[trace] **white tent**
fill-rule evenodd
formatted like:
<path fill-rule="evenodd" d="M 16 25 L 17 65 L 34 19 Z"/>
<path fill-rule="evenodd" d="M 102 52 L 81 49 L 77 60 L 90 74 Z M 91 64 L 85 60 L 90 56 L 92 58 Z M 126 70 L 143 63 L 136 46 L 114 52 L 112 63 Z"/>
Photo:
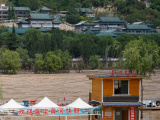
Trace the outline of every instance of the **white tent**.
<path fill-rule="evenodd" d="M 21 105 L 12 99 L 9 101 L 9 102 L 1 106 L 0 107 L 2 109 L 8 109 L 10 110 L 21 109 L 25 107 Z"/>
<path fill-rule="evenodd" d="M 67 106 L 67 107 L 76 108 L 85 109 L 89 108 L 93 108 L 93 107 L 82 100 L 82 99 L 79 98 L 72 103 L 68 105 Z"/>
<path fill-rule="evenodd" d="M 41 109 L 46 108 L 56 108 L 60 106 L 57 105 L 49 99 L 47 97 L 43 97 L 45 98 L 43 99 L 38 103 L 35 105 L 29 107 L 34 108 L 43 108 Z"/>

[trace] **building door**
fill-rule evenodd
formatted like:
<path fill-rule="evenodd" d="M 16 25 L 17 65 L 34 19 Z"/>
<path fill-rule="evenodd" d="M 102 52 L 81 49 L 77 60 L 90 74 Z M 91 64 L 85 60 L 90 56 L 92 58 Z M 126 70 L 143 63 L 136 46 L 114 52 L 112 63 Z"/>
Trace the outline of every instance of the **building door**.
<path fill-rule="evenodd" d="M 121 108 L 116 108 L 115 111 L 115 120 L 123 120 L 122 117 L 122 112 Z"/>
<path fill-rule="evenodd" d="M 128 107 L 116 107 L 115 110 L 115 120 L 128 120 Z"/>
<path fill-rule="evenodd" d="M 128 120 L 128 110 L 122 110 L 122 120 Z"/>

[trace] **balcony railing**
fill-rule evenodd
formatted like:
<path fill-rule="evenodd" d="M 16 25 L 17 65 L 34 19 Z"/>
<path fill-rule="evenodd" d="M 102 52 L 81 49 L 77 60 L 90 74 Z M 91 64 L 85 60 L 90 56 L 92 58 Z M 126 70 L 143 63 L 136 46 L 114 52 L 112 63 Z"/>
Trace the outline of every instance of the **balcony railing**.
<path fill-rule="evenodd" d="M 53 24 L 49 25 L 41 25 L 44 27 L 50 27 L 51 29 L 52 25 Z"/>
<path fill-rule="evenodd" d="M 41 27 L 41 25 L 30 25 L 34 28 Z"/>

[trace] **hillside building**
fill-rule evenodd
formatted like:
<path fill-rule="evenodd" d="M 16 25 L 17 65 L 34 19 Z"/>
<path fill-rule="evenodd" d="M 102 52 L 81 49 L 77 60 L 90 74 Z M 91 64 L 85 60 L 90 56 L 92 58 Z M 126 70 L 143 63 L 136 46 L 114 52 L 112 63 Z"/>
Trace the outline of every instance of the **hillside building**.
<path fill-rule="evenodd" d="M 44 6 L 40 9 L 40 13 L 45 13 L 50 14 L 52 10 Z"/>
<path fill-rule="evenodd" d="M 75 8 L 76 11 L 80 13 L 81 16 L 85 16 L 93 18 L 95 17 L 95 13 L 89 8 Z"/>
<path fill-rule="evenodd" d="M 5 6 L 5 4 L 1 4 L 0 9 L 0 20 L 6 20 L 8 17 L 8 8 L 9 7 Z"/>
<path fill-rule="evenodd" d="M 135 35 L 147 34 L 156 33 L 156 30 L 148 26 L 148 24 L 127 24 L 125 28 L 122 30 L 128 34 L 134 34 L 132 35 L 137 34 Z"/>
<path fill-rule="evenodd" d="M 52 28 L 53 26 L 53 18 L 50 17 L 49 14 L 39 13 L 30 13 L 28 17 L 29 18 L 24 21 L 18 22 L 17 25 L 18 23 L 18 28 L 42 28 L 40 27 L 48 28 Z"/>
<path fill-rule="evenodd" d="M 16 15 L 16 17 L 23 18 L 27 17 L 30 12 L 30 8 L 28 7 L 13 7 L 14 11 Z"/>
<path fill-rule="evenodd" d="M 124 23 L 125 21 L 120 19 L 119 17 L 99 17 L 99 20 L 94 22 L 99 25 L 101 29 L 102 32 L 103 30 L 103 32 L 107 30 L 116 29 L 120 29 L 124 27 Z"/>

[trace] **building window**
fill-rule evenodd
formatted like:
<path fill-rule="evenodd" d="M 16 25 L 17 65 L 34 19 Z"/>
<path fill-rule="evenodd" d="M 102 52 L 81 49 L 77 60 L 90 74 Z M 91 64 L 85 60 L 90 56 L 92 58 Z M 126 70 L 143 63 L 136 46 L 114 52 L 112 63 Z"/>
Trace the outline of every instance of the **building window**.
<path fill-rule="evenodd" d="M 32 25 L 37 25 L 37 23 L 32 23 Z"/>
<path fill-rule="evenodd" d="M 114 94 L 128 94 L 128 80 L 115 80 L 114 83 Z"/>

